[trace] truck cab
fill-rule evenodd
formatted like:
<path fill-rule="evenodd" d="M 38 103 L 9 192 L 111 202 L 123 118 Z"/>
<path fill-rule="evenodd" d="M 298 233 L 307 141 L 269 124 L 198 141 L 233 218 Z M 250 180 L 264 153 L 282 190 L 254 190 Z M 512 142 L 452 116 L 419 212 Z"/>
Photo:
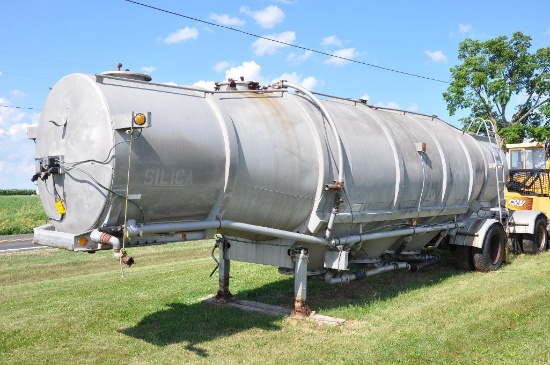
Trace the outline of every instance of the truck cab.
<path fill-rule="evenodd" d="M 508 151 L 507 157 L 508 157 L 509 168 L 517 170 L 548 169 L 550 169 L 548 157 L 548 145 L 540 142 L 528 142 L 530 143 L 507 144 L 506 147 Z"/>
<path fill-rule="evenodd" d="M 511 236 L 520 248 L 529 253 L 538 253 L 547 249 L 548 229 L 547 221 L 539 212 L 547 216 L 550 214 L 550 186 L 549 143 L 535 142 L 526 142 L 528 143 L 506 144 L 509 173 L 506 184 L 506 206 L 511 213 Z M 534 222 L 532 228 L 530 222 Z"/>

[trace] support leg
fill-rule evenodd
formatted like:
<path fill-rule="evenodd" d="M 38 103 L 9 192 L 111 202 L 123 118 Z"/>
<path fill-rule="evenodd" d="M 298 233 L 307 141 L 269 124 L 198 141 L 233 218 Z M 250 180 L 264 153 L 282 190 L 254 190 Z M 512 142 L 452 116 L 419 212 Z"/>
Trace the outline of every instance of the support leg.
<path fill-rule="evenodd" d="M 292 311 L 292 316 L 299 316 L 308 317 L 312 313 L 310 308 L 306 305 L 307 293 L 307 273 L 308 253 L 307 249 L 302 248 L 296 253 L 295 264 L 295 300 L 294 307 Z"/>
<path fill-rule="evenodd" d="M 229 248 L 229 244 L 226 240 L 222 238 L 217 241 L 218 246 L 219 250 L 219 289 L 217 293 L 216 298 L 219 302 L 225 302 L 230 301 L 233 297 L 229 290 L 230 268 L 230 260 L 226 258 L 227 256 L 227 251 Z"/>

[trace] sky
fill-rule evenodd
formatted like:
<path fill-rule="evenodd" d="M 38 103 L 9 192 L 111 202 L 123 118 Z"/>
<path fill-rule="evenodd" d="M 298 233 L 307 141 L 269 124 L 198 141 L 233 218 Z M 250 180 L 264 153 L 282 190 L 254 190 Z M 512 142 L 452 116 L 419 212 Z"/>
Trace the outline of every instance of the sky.
<path fill-rule="evenodd" d="M 342 97 L 367 99 L 369 104 L 412 111 L 437 116 L 458 127 L 458 119 L 466 114 L 449 115 L 442 94 L 447 88 L 453 66 L 459 63 L 457 56 L 459 43 L 468 37 L 482 41 L 504 35 L 510 37 L 518 30 L 533 38 L 531 51 L 550 46 L 550 2 L 546 0 L 436 0 L 389 0 L 385 1 L 355 0 L 326 1 L 314 0 L 139 0 L 143 3 L 168 11 L 164 12 L 123 0 L 18 0 L 2 2 L 0 35 L 0 189 L 32 189 L 36 186 L 29 180 L 34 173 L 34 143 L 26 137 L 27 127 L 38 123 L 40 112 L 50 90 L 60 78 L 72 73 L 94 74 L 115 69 L 119 62 L 128 70 L 150 74 L 154 82 L 212 87 L 213 83 L 243 76 L 266 85 L 282 79 L 299 84 L 313 91 Z M 290 45 L 273 42 L 252 35 L 279 40 Z M 351 62 L 325 55 L 332 54 L 358 62 Z"/>

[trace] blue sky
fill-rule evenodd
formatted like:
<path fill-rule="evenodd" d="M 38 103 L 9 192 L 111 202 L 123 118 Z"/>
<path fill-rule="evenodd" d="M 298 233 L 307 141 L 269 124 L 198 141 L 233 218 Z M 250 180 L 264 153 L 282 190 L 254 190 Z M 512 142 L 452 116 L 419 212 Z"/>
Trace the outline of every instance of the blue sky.
<path fill-rule="evenodd" d="M 448 88 L 445 83 L 388 71 L 262 40 L 245 34 L 154 10 L 122 0 L 20 0 L 2 2 L 0 56 L 0 188 L 35 188 L 30 179 L 34 172 L 34 143 L 26 138 L 26 127 L 38 122 L 40 111 L 51 87 L 63 76 L 77 72 L 92 74 L 114 69 L 119 61 L 129 70 L 149 73 L 155 82 L 202 86 L 231 77 L 245 76 L 264 85 L 283 78 L 318 92 L 352 98 L 367 98 L 370 104 L 404 109 L 437 116 L 456 126 L 459 115 L 449 116 L 441 94 Z M 253 0 L 244 1 L 198 0 L 140 0 L 146 4 L 209 22 L 373 65 L 449 82 L 451 67 L 457 63 L 458 43 L 466 38 L 485 40 L 519 31 L 532 37 L 532 50 L 550 46 L 550 4 L 547 0 L 408 1 L 404 0 L 373 1 Z"/>

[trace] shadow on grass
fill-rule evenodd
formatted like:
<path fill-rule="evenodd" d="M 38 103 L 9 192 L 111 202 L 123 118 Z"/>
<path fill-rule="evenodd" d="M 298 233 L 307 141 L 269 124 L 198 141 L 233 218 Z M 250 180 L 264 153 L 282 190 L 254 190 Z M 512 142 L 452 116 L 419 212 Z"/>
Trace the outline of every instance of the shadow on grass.
<path fill-rule="evenodd" d="M 230 307 L 199 302 L 192 304 L 172 303 L 168 305 L 169 308 L 147 315 L 133 327 L 121 330 L 123 334 L 136 338 L 157 346 L 165 346 L 180 343 L 187 343 L 186 349 L 202 357 L 209 357 L 208 352 L 199 346 L 200 343 L 209 342 L 219 337 L 226 337 L 253 328 L 257 328 L 265 330 L 277 330 L 281 327 L 274 323 L 277 318 L 253 312 L 246 312 Z"/>
<path fill-rule="evenodd" d="M 200 302 L 192 304 L 170 303 L 168 309 L 149 314 L 133 327 L 122 330 L 122 333 L 158 346 L 187 342 L 186 348 L 202 357 L 208 357 L 207 351 L 197 345 L 254 328 L 266 330 L 280 330 L 279 318 L 255 312 L 249 312 L 226 306 Z M 385 273 L 362 280 L 343 284 L 331 285 L 319 280 L 308 280 L 308 303 L 312 309 L 319 311 L 335 309 L 350 306 L 367 306 L 374 301 L 383 301 L 391 299 L 403 292 L 437 284 L 450 277 L 463 273 L 452 266 L 452 258 L 442 256 L 442 263 L 426 268 L 415 274 L 405 270 Z M 277 280 L 254 289 L 236 292 L 237 299 L 251 300 L 290 308 L 293 302 L 293 277 L 281 277 Z"/>
<path fill-rule="evenodd" d="M 435 285 L 451 277 L 466 273 L 456 268 L 454 257 L 449 251 L 438 252 L 441 256 L 441 262 L 432 266 L 424 268 L 418 272 L 411 272 L 407 270 L 398 270 L 367 277 L 363 280 L 334 285 L 328 284 L 321 279 L 317 281 L 311 277 L 308 281 L 307 302 L 311 308 L 321 314 L 323 310 L 331 310 L 351 306 L 368 306 L 371 302 L 390 300 L 405 292 Z M 285 280 L 281 280 L 253 289 L 236 293 L 239 299 L 253 300 L 279 306 L 291 307 L 294 298 L 293 277 L 289 277 Z M 337 312 L 331 315 L 338 316 Z"/>

